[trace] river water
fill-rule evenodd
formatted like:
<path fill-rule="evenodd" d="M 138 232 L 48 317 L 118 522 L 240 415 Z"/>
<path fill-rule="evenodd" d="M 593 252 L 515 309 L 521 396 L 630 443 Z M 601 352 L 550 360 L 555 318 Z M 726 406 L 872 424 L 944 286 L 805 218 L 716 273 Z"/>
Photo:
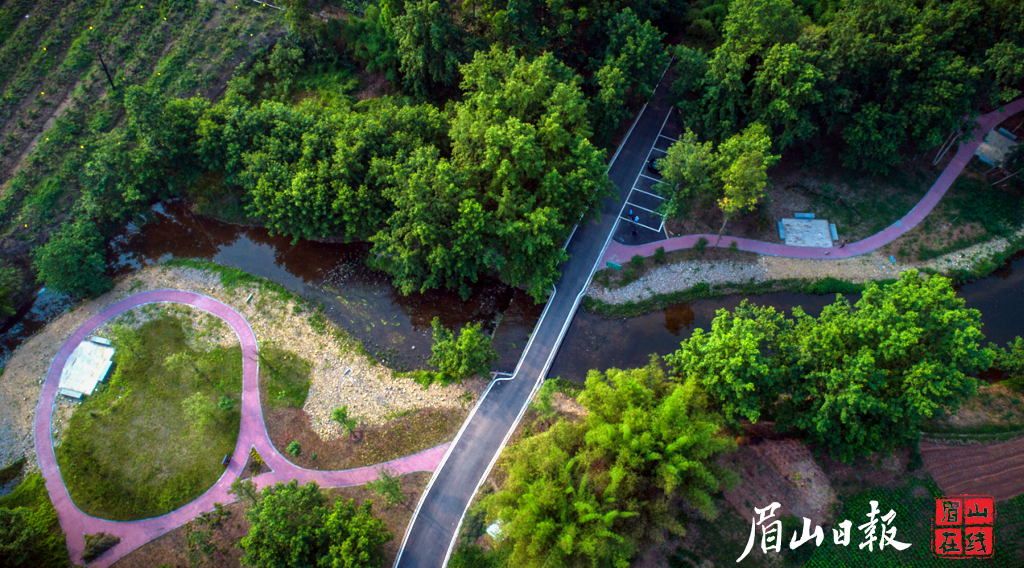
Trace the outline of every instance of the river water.
<path fill-rule="evenodd" d="M 113 239 L 110 245 L 111 271 L 117 276 L 176 257 L 212 260 L 269 279 L 298 294 L 323 303 L 327 317 L 361 340 L 369 350 L 398 370 L 423 367 L 431 352 L 430 322 L 436 315 L 449 329 L 475 322 L 494 333 L 495 347 L 501 357 L 493 368 L 512 372 L 543 308 L 527 295 L 492 278 L 479 283 L 470 299 L 463 300 L 453 292 L 439 291 L 404 296 L 391 286 L 388 277 L 365 266 L 368 245 L 302 241 L 292 244 L 289 237 L 269 235 L 265 229 L 238 226 L 192 215 L 180 201 L 158 204 Z M 588 369 L 643 366 L 653 352 L 662 355 L 672 352 L 697 328 L 709 329 L 717 310 L 735 308 L 743 298 L 734 296 L 677 304 L 659 311 L 629 319 L 609 320 L 579 311 L 548 374 L 582 382 Z M 963 286 L 959 291 L 969 307 L 981 310 L 986 338 L 1003 345 L 1024 332 L 1024 257 L 1019 255 L 991 276 Z M 66 309 L 70 302 L 44 291 L 0 332 L 0 365 L 19 344 Z M 772 305 L 787 312 L 796 305 L 815 316 L 835 297 L 779 293 L 749 297 L 755 303 Z"/>
<path fill-rule="evenodd" d="M 705 300 L 676 304 L 659 311 L 628 319 L 606 320 L 590 313 L 580 312 L 574 320 L 549 373 L 550 377 L 560 377 L 579 382 L 584 381 L 588 369 L 628 368 L 646 365 L 652 352 L 663 356 L 678 349 L 681 341 L 689 337 L 697 327 L 709 331 L 717 310 L 735 308 L 744 299 L 735 295 L 716 300 Z M 1018 335 L 1024 336 L 1024 255 L 1018 254 L 992 275 L 960 287 L 957 292 L 965 300 L 966 306 L 981 311 L 984 332 L 988 341 L 1004 346 Z M 801 306 L 809 315 L 818 316 L 826 305 L 835 301 L 835 295 L 815 295 L 783 293 L 748 296 L 752 303 L 772 306 L 788 314 L 794 306 Z M 851 302 L 858 300 L 860 294 L 848 295 Z M 997 379 L 991 374 L 982 374 L 984 378 Z"/>

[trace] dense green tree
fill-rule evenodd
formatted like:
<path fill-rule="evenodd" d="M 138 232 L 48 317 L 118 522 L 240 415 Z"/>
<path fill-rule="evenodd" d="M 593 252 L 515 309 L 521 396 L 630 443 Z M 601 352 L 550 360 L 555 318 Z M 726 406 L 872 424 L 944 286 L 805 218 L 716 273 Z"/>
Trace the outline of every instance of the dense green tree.
<path fill-rule="evenodd" d="M 78 297 L 94 297 L 108 290 L 111 285 L 110 279 L 105 273 L 105 240 L 98 227 L 89 217 L 82 215 L 75 220 L 64 224 L 50 239 L 46 244 L 33 250 L 32 257 L 39 281 L 51 289 Z"/>
<path fill-rule="evenodd" d="M 702 100 L 705 89 L 705 79 L 708 69 L 708 56 L 702 51 L 681 45 L 670 48 L 673 52 L 675 62 L 674 66 L 675 78 L 670 87 L 675 104 L 684 120 L 689 124 L 700 124 L 703 118 L 703 111 Z"/>
<path fill-rule="evenodd" d="M 370 255 L 370 264 L 389 273 L 395 286 L 405 294 L 443 287 L 456 290 L 465 298 L 470 294 L 472 283 L 491 271 L 500 259 L 488 238 L 491 215 L 483 210 L 467 183 L 465 174 L 439 155 L 435 147 L 417 149 L 406 162 L 395 165 L 390 181 L 393 185 L 384 191 L 396 209 L 383 228 L 371 238 L 374 247 Z"/>
<path fill-rule="evenodd" d="M 400 79 L 399 72 L 401 61 L 398 51 L 398 43 L 391 30 L 393 26 L 390 6 L 398 2 L 385 2 L 378 6 L 371 4 L 367 6 L 365 14 L 362 18 L 351 15 L 346 19 L 343 35 L 354 58 L 365 64 L 368 71 L 383 74 L 390 82 L 396 82 Z"/>
<path fill-rule="evenodd" d="M 659 189 L 666 194 L 665 213 L 673 217 L 682 217 L 688 210 L 691 196 L 707 199 L 714 198 L 723 214 L 723 223 L 719 232 L 720 237 L 730 219 L 741 213 L 752 211 L 758 202 L 764 195 L 767 184 L 767 168 L 775 163 L 780 157 L 771 153 L 771 141 L 764 125 L 753 123 L 742 132 L 727 139 L 715 151 L 711 142 L 699 143 L 694 133 L 688 130 L 684 136 L 670 147 L 666 156 L 657 162 L 665 179 Z"/>
<path fill-rule="evenodd" d="M 706 89 L 703 100 L 705 111 L 703 122 L 706 134 L 710 137 L 721 140 L 739 131 L 756 118 L 753 112 L 751 92 L 754 86 L 750 70 L 763 60 L 772 45 L 790 43 L 797 39 L 799 32 L 799 18 L 791 0 L 736 0 L 731 3 L 725 23 L 725 40 L 722 45 L 715 49 L 708 63 L 708 71 L 704 82 Z"/>
<path fill-rule="evenodd" d="M 354 416 L 350 416 L 347 405 L 343 405 L 332 410 L 331 417 L 332 421 L 338 423 L 342 429 L 343 433 L 353 434 L 360 421 Z"/>
<path fill-rule="evenodd" d="M 663 179 L 663 185 L 658 188 L 667 199 L 664 205 L 664 212 L 670 219 L 682 219 L 688 211 L 691 198 L 708 196 L 713 198 L 717 196 L 718 186 L 716 182 L 716 156 L 712 142 L 699 142 L 696 134 L 688 128 L 684 135 L 669 147 L 666 156 L 657 161 L 657 167 Z"/>
<path fill-rule="evenodd" d="M 681 376 L 700 381 L 712 396 L 719 400 L 727 417 L 755 420 L 767 415 L 775 419 L 777 429 L 800 432 L 844 462 L 877 451 L 885 452 L 917 441 L 918 424 L 942 408 L 955 410 L 959 403 L 975 391 L 975 380 L 967 374 L 990 366 L 995 352 L 982 348 L 980 313 L 966 308 L 946 278 L 935 276 L 923 281 L 913 269 L 883 289 L 871 283 L 854 306 L 841 297 L 816 319 L 795 308 L 793 320 L 787 320 L 770 308 L 756 308 L 745 301 L 733 314 L 720 310 L 709 334 L 695 332 L 676 353 L 666 358 Z"/>
<path fill-rule="evenodd" d="M 605 51 L 604 64 L 596 74 L 599 90 L 592 109 L 593 122 L 598 140 L 604 141 L 625 117 L 630 115 L 625 103 L 632 98 L 649 99 L 668 61 L 662 41 L 665 36 L 650 21 L 642 22 L 629 7 L 614 17 L 609 24 L 609 42 Z"/>
<path fill-rule="evenodd" d="M 346 502 L 339 498 L 325 520 L 324 529 L 328 536 L 329 548 L 325 559 L 320 559 L 319 568 L 384 568 L 386 559 L 384 545 L 394 537 L 387 531 L 386 522 L 371 515 L 372 501 L 365 500 L 360 507 L 356 508 L 351 499 Z"/>
<path fill-rule="evenodd" d="M 391 161 L 401 163 L 415 150 L 425 145 L 445 145 L 446 122 L 437 109 L 428 105 L 400 106 L 389 98 L 367 105 L 363 113 L 304 104 L 294 109 L 270 102 L 247 110 L 254 118 L 238 120 L 246 125 L 244 133 L 227 125 L 224 130 L 240 133 L 239 148 L 249 149 L 243 155 L 243 168 L 237 175 L 237 181 L 251 193 L 250 213 L 265 222 L 272 231 L 288 234 L 296 238 L 320 238 L 340 234 L 363 239 L 381 229 L 393 207 L 384 194 L 392 174 Z M 250 130 L 248 125 L 266 124 L 266 131 Z"/>
<path fill-rule="evenodd" d="M 524 286 L 537 300 L 546 296 L 558 274 L 558 264 L 568 258 L 562 247 L 573 226 L 592 212 L 593 207 L 612 191 L 604 166 L 604 154 L 588 141 L 591 134 L 586 103 L 580 90 L 578 77 L 548 53 L 532 61 L 516 56 L 514 52 L 494 48 L 488 53 L 478 52 L 472 62 L 463 66 L 465 101 L 457 104 L 451 130 L 453 163 L 465 173 L 467 182 L 483 211 L 492 212 L 489 245 L 500 257 L 496 267 L 503 280 L 514 286 Z"/>
<path fill-rule="evenodd" d="M 707 411 L 705 396 L 694 379 L 681 383 L 666 378 L 656 358 L 646 369 L 591 371 L 579 400 L 589 411 L 583 422 L 557 422 L 544 433 L 526 438 L 507 450 L 502 462 L 509 476 L 502 490 L 484 499 L 489 519 L 501 519 L 504 538 L 512 543 L 511 564 L 524 567 L 559 566 L 628 566 L 641 539 L 662 540 L 667 532 L 678 534 L 686 532 L 673 515 L 671 503 L 677 496 L 712 519 L 716 515 L 710 497 L 735 477 L 714 465 L 714 457 L 735 447 L 730 437 L 720 436 L 721 418 Z"/>
<path fill-rule="evenodd" d="M 679 0 L 646 0 L 640 1 L 606 0 L 463 0 L 464 17 L 476 29 L 504 47 L 513 47 L 528 55 L 537 55 L 545 51 L 552 52 L 567 65 L 580 70 L 598 60 L 593 70 L 603 64 L 604 52 L 613 31 L 608 24 L 627 9 L 631 9 L 640 22 L 672 19 L 685 12 L 687 6 Z"/>
<path fill-rule="evenodd" d="M 725 416 L 732 421 L 742 418 L 755 422 L 767 411 L 766 404 L 771 404 L 782 390 L 788 387 L 790 373 L 782 352 L 776 348 L 781 344 L 780 336 L 793 326 L 771 306 L 759 307 L 745 300 L 731 312 L 723 309 L 718 310 L 710 331 L 695 329 L 691 337 L 682 343 L 680 350 L 664 358 L 681 377 L 698 381 L 712 398 L 720 404 Z"/>
<path fill-rule="evenodd" d="M 323 532 L 324 520 L 327 515 L 328 501 L 316 483 L 312 481 L 300 487 L 295 479 L 286 484 L 280 483 L 264 489 L 255 503 L 247 509 L 245 515 L 250 524 L 248 533 L 239 541 L 239 546 L 245 551 L 240 560 L 242 565 L 257 568 L 309 568 L 319 566 L 318 553 L 325 552 L 327 545 Z"/>
<path fill-rule="evenodd" d="M 814 111 L 823 100 L 823 96 L 819 89 L 819 84 L 825 77 L 812 61 L 812 55 L 795 44 L 774 44 L 766 53 L 753 81 L 751 100 L 754 120 L 770 126 L 773 132 L 773 138 L 781 151 L 800 141 L 810 139 L 819 129 Z"/>
<path fill-rule="evenodd" d="M 227 430 L 220 420 L 221 409 L 218 406 L 212 399 L 201 393 L 197 392 L 182 401 L 182 409 L 197 430 L 201 430 L 215 424 L 223 430 Z"/>
<path fill-rule="evenodd" d="M 1009 379 L 1008 384 L 1019 390 L 1024 391 L 1024 338 L 1018 336 L 1015 340 L 1008 345 L 1006 350 L 1003 350 L 994 344 L 990 344 L 990 349 L 996 353 L 995 367 L 1009 375 Z"/>
<path fill-rule="evenodd" d="M 193 182 L 199 175 L 194 153 L 196 142 L 195 125 L 209 106 L 205 99 L 168 99 L 152 90 L 141 86 L 129 86 L 124 93 L 125 126 L 102 135 L 94 151 L 80 173 L 79 179 L 84 195 L 84 211 L 96 218 L 121 222 L 147 207 L 155 199 L 166 198 Z"/>
<path fill-rule="evenodd" d="M 944 44 L 944 28 L 950 22 L 944 15 L 950 6 L 931 2 L 922 9 L 905 0 L 888 0 L 883 2 L 855 1 L 838 13 L 829 27 L 830 40 L 828 59 L 831 70 L 838 78 L 836 89 L 854 95 L 853 105 L 846 101 L 851 124 L 843 129 L 843 137 L 848 146 L 844 156 L 847 164 L 878 173 L 884 172 L 903 158 L 894 150 L 914 143 L 921 148 L 935 146 L 960 125 L 962 117 L 977 113 L 973 100 L 982 70 Z"/>
<path fill-rule="evenodd" d="M 400 69 L 404 77 L 405 88 L 421 99 L 438 99 L 459 83 L 460 48 L 462 43 L 461 31 L 455 24 L 446 5 L 434 0 L 407 1 L 405 14 L 394 18 L 394 34 L 398 42 L 398 54 L 401 60 Z"/>
<path fill-rule="evenodd" d="M 327 498 L 314 481 L 301 486 L 294 479 L 287 484 L 279 483 L 263 490 L 259 497 L 246 511 L 246 517 L 250 524 L 249 532 L 238 544 L 245 551 L 240 560 L 242 565 L 257 568 L 379 568 L 384 564 L 383 544 L 391 539 L 384 522 L 372 516 L 371 510 L 372 502 L 367 500 L 357 509 L 352 502 L 339 499 L 330 508 Z"/>
<path fill-rule="evenodd" d="M 1024 45 L 1018 45 L 1008 40 L 997 44 L 988 50 L 986 64 L 996 79 L 992 89 L 992 101 L 1000 103 L 1010 102 L 1020 96 L 1022 90 L 1018 88 L 1024 78 Z"/>

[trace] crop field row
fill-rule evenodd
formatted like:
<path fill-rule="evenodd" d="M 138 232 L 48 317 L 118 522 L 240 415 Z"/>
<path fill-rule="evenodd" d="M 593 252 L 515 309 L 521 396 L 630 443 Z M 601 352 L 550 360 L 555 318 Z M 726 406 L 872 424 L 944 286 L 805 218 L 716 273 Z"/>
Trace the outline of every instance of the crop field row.
<path fill-rule="evenodd" d="M 0 182 L 0 218 L 5 219 L 1 236 L 36 244 L 57 224 L 67 217 L 77 199 L 77 179 L 100 137 L 117 125 L 123 115 L 123 87 L 133 84 L 147 84 L 171 96 L 217 95 L 236 65 L 247 61 L 253 52 L 273 40 L 278 12 L 240 1 L 222 4 L 197 0 L 166 0 L 140 3 L 119 1 L 62 3 L 46 0 L 35 4 L 14 0 L 0 7 L 0 37 L 9 38 L 0 49 Z M 103 62 L 116 88 L 110 89 Z"/>

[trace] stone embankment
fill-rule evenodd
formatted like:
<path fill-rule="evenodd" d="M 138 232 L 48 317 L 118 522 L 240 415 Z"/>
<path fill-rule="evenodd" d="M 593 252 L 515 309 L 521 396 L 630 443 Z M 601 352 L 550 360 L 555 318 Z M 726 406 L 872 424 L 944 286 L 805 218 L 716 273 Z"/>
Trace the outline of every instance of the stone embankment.
<path fill-rule="evenodd" d="M 1009 239 L 999 238 L 923 262 L 893 262 L 885 255 L 876 251 L 859 256 L 840 260 L 799 259 L 761 255 L 753 262 L 727 260 L 713 261 L 691 260 L 656 267 L 639 279 L 622 288 L 609 289 L 594 281 L 590 285 L 586 293 L 593 298 L 612 304 L 641 301 L 656 294 L 663 294 L 686 289 L 700 283 L 716 284 L 730 282 L 747 282 L 752 279 L 756 282 L 794 278 L 821 279 L 828 277 L 859 283 L 866 281 L 897 278 L 900 273 L 908 269 L 929 267 L 941 272 L 957 269 L 970 269 L 994 253 L 1001 252 L 1009 246 Z M 1024 236 L 1024 228 L 1016 232 L 1016 237 Z"/>

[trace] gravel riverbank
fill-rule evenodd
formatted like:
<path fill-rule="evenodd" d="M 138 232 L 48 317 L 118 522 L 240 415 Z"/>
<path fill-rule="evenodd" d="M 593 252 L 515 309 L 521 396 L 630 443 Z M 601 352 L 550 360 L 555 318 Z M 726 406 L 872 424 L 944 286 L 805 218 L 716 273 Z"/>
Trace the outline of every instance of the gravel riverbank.
<path fill-rule="evenodd" d="M 33 440 L 32 425 L 43 379 L 57 350 L 75 329 L 96 313 L 133 294 L 157 289 L 180 289 L 210 296 L 231 306 L 247 319 L 261 345 L 271 345 L 294 352 L 312 363 L 311 386 L 305 409 L 317 434 L 326 439 L 339 437 L 342 431 L 329 419 L 332 409 L 343 404 L 347 405 L 350 413 L 368 424 L 383 424 L 389 417 L 418 408 L 455 408 L 468 410 L 488 383 L 481 378 L 442 388 L 436 385 L 425 390 L 410 379 L 397 377 L 383 365 L 375 364 L 349 346 L 340 346 L 330 332 L 318 333 L 309 323 L 310 313 L 270 292 L 261 292 L 257 286 L 240 285 L 232 288 L 221 286 L 219 274 L 193 268 L 156 266 L 144 269 L 119 281 L 112 291 L 69 310 L 24 343 L 13 353 L 0 380 L 0 468 L 26 455 L 26 473 L 37 469 Z M 67 400 L 58 404 L 53 420 L 54 434 L 58 438 L 76 404 Z M 428 337 L 420 348 L 430 349 Z"/>

